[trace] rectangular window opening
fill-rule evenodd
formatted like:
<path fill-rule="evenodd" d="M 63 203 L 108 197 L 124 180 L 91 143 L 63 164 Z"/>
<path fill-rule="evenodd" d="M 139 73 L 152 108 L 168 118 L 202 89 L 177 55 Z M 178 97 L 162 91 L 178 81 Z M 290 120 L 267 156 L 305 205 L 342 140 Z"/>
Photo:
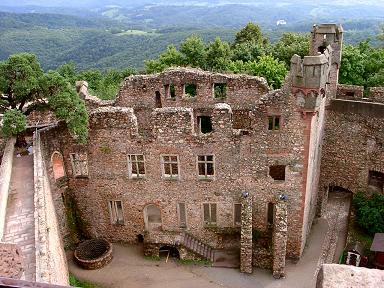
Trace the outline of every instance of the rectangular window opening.
<path fill-rule="evenodd" d="M 268 119 L 268 130 L 279 130 L 280 128 L 280 116 L 269 116 Z"/>
<path fill-rule="evenodd" d="M 197 85 L 195 84 L 185 84 L 184 87 L 184 95 L 187 97 L 195 97 L 197 94 Z"/>
<path fill-rule="evenodd" d="M 368 184 L 371 191 L 379 193 L 383 193 L 384 179 L 384 173 L 383 173 L 376 171 L 370 170 L 369 173 L 369 177 Z"/>
<path fill-rule="evenodd" d="M 203 204 L 204 216 L 204 225 L 210 226 L 212 225 L 216 225 L 217 223 L 217 204 L 215 203 L 205 203 Z"/>
<path fill-rule="evenodd" d="M 176 99 L 175 89 L 174 84 L 171 83 L 169 84 L 164 85 L 165 92 L 166 98 L 168 98 L 174 100 Z"/>
<path fill-rule="evenodd" d="M 163 176 L 164 178 L 173 179 L 178 179 L 179 175 L 179 165 L 178 156 L 176 155 L 163 155 L 161 159 L 162 159 L 162 168 Z"/>
<path fill-rule="evenodd" d="M 140 178 L 145 177 L 145 164 L 144 155 L 140 154 L 132 154 L 128 155 L 128 161 L 129 177 L 132 178 Z"/>
<path fill-rule="evenodd" d="M 269 167 L 269 174 L 274 180 L 285 181 L 285 165 L 274 165 Z"/>
<path fill-rule="evenodd" d="M 185 203 L 178 203 L 178 211 L 179 227 L 181 228 L 185 228 L 187 227 L 186 220 L 186 207 Z"/>
<path fill-rule="evenodd" d="M 212 121 L 211 117 L 207 116 L 199 116 L 197 117 L 199 129 L 200 133 L 205 134 L 212 132 L 213 128 L 212 127 Z"/>
<path fill-rule="evenodd" d="M 236 226 L 240 226 L 241 224 L 241 211 L 242 205 L 239 203 L 235 203 L 234 206 L 234 225 Z"/>
<path fill-rule="evenodd" d="M 199 178 L 205 179 L 209 179 L 213 177 L 214 175 L 214 156 L 212 155 L 199 155 L 198 157 L 197 155 L 198 168 L 198 172 Z"/>
<path fill-rule="evenodd" d="M 73 176 L 76 177 L 88 177 L 88 169 L 87 158 L 87 154 L 83 153 L 72 153 L 70 154 L 71 164 L 72 162 Z"/>
<path fill-rule="evenodd" d="M 347 93 L 346 91 L 346 96 L 350 97 L 354 97 L 355 95 L 356 94 L 352 91 L 348 91 Z"/>
<path fill-rule="evenodd" d="M 112 200 L 114 201 L 109 201 L 109 207 L 111 224 L 123 225 L 124 223 L 123 210 L 122 201 L 116 200 L 118 201 Z"/>
<path fill-rule="evenodd" d="M 225 99 L 226 97 L 227 86 L 226 83 L 214 83 L 214 98 L 219 99 Z"/>

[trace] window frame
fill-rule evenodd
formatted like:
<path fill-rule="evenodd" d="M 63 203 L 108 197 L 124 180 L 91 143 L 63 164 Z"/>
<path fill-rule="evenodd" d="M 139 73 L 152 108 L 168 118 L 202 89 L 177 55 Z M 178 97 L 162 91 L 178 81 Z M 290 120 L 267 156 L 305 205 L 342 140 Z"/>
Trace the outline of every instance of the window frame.
<path fill-rule="evenodd" d="M 160 157 L 161 166 L 162 178 L 168 180 L 179 180 L 180 178 L 180 160 L 179 155 L 175 154 L 161 154 Z M 177 164 L 177 174 L 173 174 L 172 171 L 172 164 Z M 175 161 L 170 161 L 172 160 L 166 161 L 165 161 L 164 157 L 177 157 L 177 160 Z M 166 174 L 165 171 L 166 170 L 165 165 L 170 165 L 169 170 L 172 173 L 170 174 Z"/>
<path fill-rule="evenodd" d="M 202 115 L 197 115 L 197 121 L 198 127 L 198 131 L 200 135 L 208 135 L 212 133 L 213 131 L 213 129 L 212 116 Z M 210 131 L 208 132 L 202 132 L 202 118 L 206 118 L 209 119 L 210 123 Z"/>
<path fill-rule="evenodd" d="M 215 159 L 215 155 L 213 154 L 205 154 L 203 155 L 196 155 L 196 163 L 197 175 L 199 180 L 211 180 L 215 179 L 216 174 Z M 213 175 L 208 175 L 208 165 L 211 164 L 212 164 Z M 205 174 L 203 175 L 200 174 L 200 167 L 199 167 L 201 164 L 205 166 L 204 167 Z M 207 160 L 208 155 L 209 156 L 212 156 L 212 160 Z M 199 157 L 204 157 L 204 160 L 199 160 Z"/>
<path fill-rule="evenodd" d="M 202 202 L 203 226 L 206 227 L 216 227 L 218 223 L 218 214 L 217 212 L 218 208 L 218 204 L 215 202 L 204 202 L 203 204 Z M 209 209 L 208 208 L 209 214 L 209 221 L 206 221 L 205 216 L 205 205 L 208 205 Z M 212 220 L 212 214 L 213 216 L 212 209 L 213 205 L 215 205 L 215 216 L 216 220 L 214 223 Z"/>
<path fill-rule="evenodd" d="M 233 203 L 233 223 L 234 227 L 240 227 L 241 225 L 242 220 L 241 222 L 241 220 L 242 204 L 238 202 L 234 202 L 236 203 Z M 240 222 L 236 222 L 236 206 L 239 205 L 240 205 L 240 212 L 239 210 L 240 216 Z"/>
<path fill-rule="evenodd" d="M 142 179 L 146 177 L 145 156 L 144 154 L 139 154 L 133 153 L 135 154 L 129 154 L 127 155 L 128 169 L 128 175 L 130 179 Z M 140 174 L 139 163 L 143 163 L 144 174 Z M 133 173 L 133 166 L 135 163 L 136 169 L 138 173 Z M 137 156 L 142 156 L 143 158 L 143 160 L 142 161 L 138 160 L 137 161 Z M 133 162 L 132 157 L 133 155 L 135 158 L 135 160 Z"/>
<path fill-rule="evenodd" d="M 125 221 L 124 220 L 124 214 L 123 201 L 121 200 L 110 200 L 109 199 L 108 204 L 110 219 L 110 224 L 115 225 L 124 225 Z M 121 219 L 119 219 L 119 213 L 117 205 L 119 203 L 120 203 L 121 209 Z"/>
<path fill-rule="evenodd" d="M 72 153 L 69 153 L 72 169 L 72 173 L 73 177 L 78 178 L 87 178 L 89 177 L 88 162 L 88 157 L 87 153 L 83 153 L 76 152 Z M 80 163 L 81 167 L 81 174 L 75 174 L 75 171 L 78 169 L 75 169 L 76 165 L 79 165 L 76 163 Z M 80 157 L 81 159 L 81 155 L 85 156 L 85 159 L 83 160 L 79 159 Z M 84 174 L 83 172 L 83 168 L 85 172 Z M 85 162 L 85 166 L 84 164 Z"/>
<path fill-rule="evenodd" d="M 281 115 L 277 115 L 278 114 L 274 115 L 268 115 L 267 120 L 267 127 L 268 131 L 280 131 L 282 127 L 282 119 Z M 276 119 L 278 119 L 278 128 L 276 128 Z M 272 120 L 272 129 L 270 129 L 270 120 Z"/>

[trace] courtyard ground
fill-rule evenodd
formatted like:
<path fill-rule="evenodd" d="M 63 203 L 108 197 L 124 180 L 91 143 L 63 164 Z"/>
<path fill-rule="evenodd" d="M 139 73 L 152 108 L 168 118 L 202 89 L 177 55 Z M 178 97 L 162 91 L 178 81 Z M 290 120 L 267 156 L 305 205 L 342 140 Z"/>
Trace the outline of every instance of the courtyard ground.
<path fill-rule="evenodd" d="M 215 288 L 219 287 L 244 288 L 256 288 L 260 287 L 277 288 L 306 288 L 315 286 L 315 275 L 322 252 L 323 240 L 328 229 L 327 221 L 324 219 L 318 219 L 314 225 L 305 250 L 303 256 L 297 264 L 287 263 L 286 271 L 287 277 L 284 279 L 277 280 L 273 278 L 271 272 L 267 270 L 257 269 L 250 275 L 240 273 L 238 269 L 209 267 L 180 264 L 172 260 L 165 264 L 165 259 L 158 261 L 147 260 L 143 258 L 142 247 L 138 245 L 136 246 L 131 246 L 119 244 L 114 244 L 114 259 L 110 264 L 99 270 L 88 271 L 80 268 L 73 262 L 72 253 L 68 253 L 68 262 L 70 272 L 79 279 L 86 280 L 98 284 L 103 287 L 120 288 L 128 287 L 133 288 L 139 287 L 144 288 L 158 288 L 162 287 L 173 288 L 180 287 L 191 288 L 198 287 Z"/>

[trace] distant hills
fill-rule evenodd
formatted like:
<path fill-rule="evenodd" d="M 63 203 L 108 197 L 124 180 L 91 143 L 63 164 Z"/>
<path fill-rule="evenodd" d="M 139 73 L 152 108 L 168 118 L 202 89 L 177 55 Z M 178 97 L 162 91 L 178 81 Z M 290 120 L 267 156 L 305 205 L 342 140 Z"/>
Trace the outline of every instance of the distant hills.
<path fill-rule="evenodd" d="M 27 0 L 17 1 L 2 0 L 0 4 L 0 14 L 0 60 L 6 58 L 13 53 L 25 51 L 32 52 L 38 55 L 44 68 L 51 69 L 69 61 L 75 61 L 80 69 L 97 68 L 102 69 L 121 68 L 132 66 L 141 69 L 145 59 L 154 58 L 170 44 L 177 45 L 191 34 L 201 35 L 207 42 L 217 37 L 231 41 L 238 30 L 249 22 L 254 22 L 260 25 L 267 36 L 274 42 L 285 31 L 309 32 L 314 23 L 329 22 L 342 23 L 346 31 L 345 40 L 350 43 L 356 43 L 370 37 L 375 41 L 377 35 L 384 20 L 384 1 L 333 1 L 325 0 L 320 2 L 287 0 L 271 1 L 229 1 L 223 0 L 181 1 L 175 0 L 165 1 L 105 0 L 68 1 L 56 0 L 47 1 Z M 283 20 L 288 24 L 276 26 L 277 20 Z"/>

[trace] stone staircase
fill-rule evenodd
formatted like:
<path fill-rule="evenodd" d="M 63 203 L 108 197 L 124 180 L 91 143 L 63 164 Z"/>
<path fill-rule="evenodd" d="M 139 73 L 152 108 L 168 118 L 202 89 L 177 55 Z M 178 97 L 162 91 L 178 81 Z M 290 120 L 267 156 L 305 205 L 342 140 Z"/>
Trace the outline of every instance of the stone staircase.
<path fill-rule="evenodd" d="M 201 241 L 190 234 L 183 232 L 182 235 L 180 244 L 182 245 L 189 250 L 202 257 L 212 262 L 216 261 L 215 260 L 215 254 L 213 248 L 206 244 L 202 242 Z"/>

